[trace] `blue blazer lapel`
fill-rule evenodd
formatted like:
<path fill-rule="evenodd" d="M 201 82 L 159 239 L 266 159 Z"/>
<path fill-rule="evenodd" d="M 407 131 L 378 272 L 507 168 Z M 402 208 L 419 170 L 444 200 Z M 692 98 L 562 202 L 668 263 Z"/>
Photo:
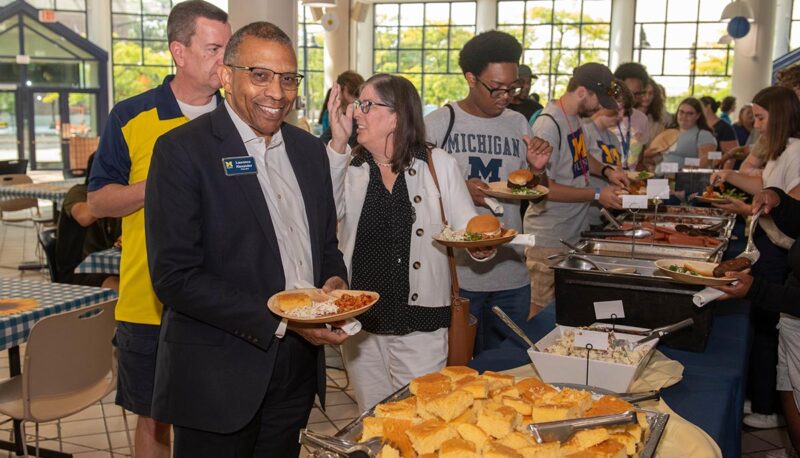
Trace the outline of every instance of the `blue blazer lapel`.
<path fill-rule="evenodd" d="M 238 184 L 244 196 L 261 228 L 268 243 L 280 260 L 280 252 L 274 228 L 266 201 L 256 175 L 244 175 L 235 177 L 228 177 Z M 224 105 L 220 105 L 212 114 L 212 127 L 213 133 L 221 142 L 217 150 L 220 160 L 220 167 L 223 157 L 247 156 L 248 154 L 239 134 Z"/>
<path fill-rule="evenodd" d="M 316 182 L 307 164 L 304 163 L 304 152 L 300 150 L 295 137 L 290 129 L 282 127 L 283 138 L 289 160 L 299 185 L 303 199 L 307 218 L 311 248 L 313 268 L 315 283 L 319 283 L 321 274 L 321 253 L 320 240 L 316 235 L 318 230 L 321 226 L 315 206 L 316 198 L 316 193 L 320 192 L 319 188 L 321 183 Z"/>

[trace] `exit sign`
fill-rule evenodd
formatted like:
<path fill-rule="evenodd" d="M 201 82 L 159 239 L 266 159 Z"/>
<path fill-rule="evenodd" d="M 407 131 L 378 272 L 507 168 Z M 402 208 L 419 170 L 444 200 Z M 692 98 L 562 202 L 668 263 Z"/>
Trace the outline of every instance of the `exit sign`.
<path fill-rule="evenodd" d="M 42 9 L 44 10 L 39 10 L 38 16 L 39 18 L 39 22 L 46 23 L 52 23 L 56 22 L 56 15 L 54 10 L 46 9 Z"/>

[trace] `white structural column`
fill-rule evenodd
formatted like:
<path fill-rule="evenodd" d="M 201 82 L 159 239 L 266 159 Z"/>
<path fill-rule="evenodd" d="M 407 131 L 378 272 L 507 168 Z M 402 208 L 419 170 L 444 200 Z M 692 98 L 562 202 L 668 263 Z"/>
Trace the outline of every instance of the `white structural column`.
<path fill-rule="evenodd" d="M 367 9 L 364 22 L 356 23 L 355 28 L 355 35 L 350 47 L 355 65 L 355 71 L 362 75 L 366 79 L 370 77 L 373 73 L 373 60 L 374 26 L 374 4 L 367 3 L 363 5 Z"/>
<path fill-rule="evenodd" d="M 349 50 L 350 26 L 350 0 L 337 0 L 337 4 L 335 8 L 330 8 L 326 9 L 326 13 L 331 16 L 335 15 L 338 19 L 338 27 L 334 30 L 326 31 L 325 35 L 324 56 L 324 66 L 325 88 L 332 87 L 338 75 L 350 68 Z"/>
<path fill-rule="evenodd" d="M 610 46 L 609 67 L 613 70 L 622 63 L 633 61 L 635 9 L 635 0 L 612 0 L 610 35 Z"/>
<path fill-rule="evenodd" d="M 749 102 L 758 91 L 771 84 L 771 67 L 773 52 L 773 37 L 776 15 L 776 0 L 742 0 L 750 4 L 754 12 L 755 20 L 748 35 L 735 41 L 732 75 L 732 95 L 736 97 L 740 104 Z"/>
<path fill-rule="evenodd" d="M 109 111 L 113 106 L 113 79 L 112 56 L 111 4 L 110 0 L 87 0 L 86 2 L 88 25 L 88 39 L 108 53 L 107 69 L 108 81 L 108 89 Z"/>
<path fill-rule="evenodd" d="M 298 0 L 229 0 L 228 5 L 229 19 L 233 31 L 235 31 L 243 26 L 256 21 L 267 21 L 279 26 L 296 44 L 297 36 L 297 4 Z"/>
<path fill-rule="evenodd" d="M 476 32 L 479 33 L 490 30 L 496 29 L 497 21 L 497 0 L 476 0 Z M 458 4 L 454 4 L 452 8 L 457 8 Z"/>
<path fill-rule="evenodd" d="M 792 10 L 792 0 L 777 0 L 775 19 L 773 50 L 772 56 L 773 60 L 784 55 L 790 51 L 789 43 L 790 37 Z"/>

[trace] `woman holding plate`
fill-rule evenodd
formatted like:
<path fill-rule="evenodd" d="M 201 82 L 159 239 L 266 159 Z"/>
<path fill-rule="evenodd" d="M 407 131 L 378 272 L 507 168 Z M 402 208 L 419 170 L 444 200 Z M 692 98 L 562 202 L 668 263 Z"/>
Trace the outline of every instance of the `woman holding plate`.
<path fill-rule="evenodd" d="M 762 89 L 753 99 L 752 106 L 755 119 L 754 128 L 762 134 L 760 141 L 764 142 L 766 164 L 761 176 L 750 176 L 730 170 L 721 170 L 713 174 L 710 179 L 712 183 L 727 182 L 752 195 L 767 187 L 779 188 L 794 199 L 800 199 L 800 102 L 791 89 L 778 86 Z M 745 418 L 745 423 L 751 426 L 767 428 L 777 424 L 775 389 L 778 337 L 775 327 L 779 320 L 779 315 L 775 312 L 758 309 L 751 316 L 754 327 L 753 350 L 751 357 L 751 384 L 753 388 L 752 408 L 754 413 Z M 763 216 L 753 236 L 754 241 L 761 254 L 759 262 L 753 265 L 753 276 L 770 283 L 783 284 L 788 276 L 787 250 L 778 246 L 778 234 L 765 232 L 765 219 Z M 752 214 L 752 206 L 736 199 L 728 199 L 728 203 L 714 205 L 744 215 Z M 785 326 L 800 326 L 793 318 L 791 323 Z M 781 317 L 781 327 L 786 325 Z"/>
<path fill-rule="evenodd" d="M 439 148 L 431 148 L 426 144 L 421 102 L 417 91 L 407 79 L 395 75 L 379 74 L 370 78 L 361 89 L 360 98 L 345 110 L 340 110 L 342 100 L 340 88 L 334 87 L 329 103 L 332 140 L 327 146 L 339 222 L 339 241 L 349 273 L 351 288 L 378 292 L 381 298 L 370 310 L 359 316 L 364 329 L 343 345 L 343 356 L 355 388 L 356 399 L 360 409 L 366 410 L 417 377 L 440 369 L 446 365 L 448 350 L 448 327 L 450 323 L 449 267 L 445 249 L 431 238 L 442 231 L 440 200 L 447 220 L 454 229 L 463 229 L 476 212 L 456 160 Z M 356 122 L 359 145 L 352 152 L 347 144 L 354 118 Z M 472 253 L 474 258 L 486 258 L 495 252 L 491 250 Z M 438 188 L 428 167 L 428 160 L 433 162 L 438 181 Z"/>
<path fill-rule="evenodd" d="M 700 158 L 700 167 L 706 167 L 708 163 L 708 153 L 716 148 L 716 141 L 703 116 L 701 103 L 697 99 L 690 97 L 681 102 L 676 112 L 674 124 L 669 127 L 679 130 L 680 134 L 675 144 L 666 151 L 651 147 L 644 154 L 646 159 L 658 162 L 657 157 L 663 154 L 662 161 L 678 163 L 678 167 L 683 167 L 686 158 Z"/>

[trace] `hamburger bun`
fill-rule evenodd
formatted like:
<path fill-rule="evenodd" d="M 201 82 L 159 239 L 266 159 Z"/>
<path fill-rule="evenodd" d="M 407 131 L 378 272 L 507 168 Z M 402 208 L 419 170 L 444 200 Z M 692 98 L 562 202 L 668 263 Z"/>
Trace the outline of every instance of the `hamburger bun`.
<path fill-rule="evenodd" d="M 470 219 L 466 227 L 466 232 L 482 235 L 487 238 L 496 237 L 500 235 L 502 231 L 500 221 L 494 216 L 490 214 L 481 214 L 483 215 L 478 215 Z"/>
<path fill-rule="evenodd" d="M 519 169 L 511 172 L 508 176 L 507 181 L 507 185 L 509 189 L 529 188 L 533 188 L 537 183 L 536 177 L 534 175 L 529 169 Z"/>
<path fill-rule="evenodd" d="M 303 293 L 285 293 L 277 296 L 278 305 L 282 311 L 287 312 L 299 308 L 312 305 L 311 297 L 307 294 Z"/>

